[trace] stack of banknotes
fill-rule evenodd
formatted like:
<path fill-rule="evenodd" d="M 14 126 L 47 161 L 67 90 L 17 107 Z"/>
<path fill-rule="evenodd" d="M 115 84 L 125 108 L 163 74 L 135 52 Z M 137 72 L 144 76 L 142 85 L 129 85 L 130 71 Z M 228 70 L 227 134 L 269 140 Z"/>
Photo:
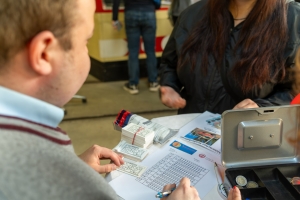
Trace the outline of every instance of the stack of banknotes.
<path fill-rule="evenodd" d="M 155 134 L 155 132 L 151 130 L 133 123 L 129 123 L 129 124 L 122 128 L 122 133 L 121 140 L 125 141 L 130 144 L 143 148 L 146 148 L 152 145 Z"/>
<path fill-rule="evenodd" d="M 123 141 L 121 141 L 113 150 L 118 153 L 122 154 L 125 158 L 136 161 L 142 161 L 148 154 L 148 150 L 134 145 L 128 144 L 127 142 Z"/>
<path fill-rule="evenodd" d="M 151 130 L 154 131 L 155 135 L 152 143 L 156 143 L 163 144 L 168 141 L 168 139 L 175 135 L 178 131 L 178 129 L 171 129 L 154 122 L 148 119 L 142 117 L 138 115 L 132 113 L 126 110 L 121 110 L 118 114 L 113 124 L 115 130 L 121 131 L 121 129 L 130 123 L 133 123 Z"/>

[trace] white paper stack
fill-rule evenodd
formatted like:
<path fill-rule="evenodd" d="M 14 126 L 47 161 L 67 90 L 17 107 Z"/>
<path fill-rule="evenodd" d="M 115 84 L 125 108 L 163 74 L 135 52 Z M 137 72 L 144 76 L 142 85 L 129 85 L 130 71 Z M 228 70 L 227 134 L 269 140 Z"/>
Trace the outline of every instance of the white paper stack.
<path fill-rule="evenodd" d="M 122 128 L 122 133 L 121 140 L 123 140 L 130 144 L 131 144 L 135 145 L 139 147 L 146 148 L 152 144 L 153 144 L 153 140 L 155 135 L 155 132 L 151 130 L 135 124 L 131 123 L 126 126 Z"/>
<path fill-rule="evenodd" d="M 127 142 L 123 141 L 121 141 L 113 150 L 121 154 L 126 158 L 136 161 L 141 161 L 147 156 L 148 152 L 148 150 L 142 148 L 134 145 L 128 144 Z"/>

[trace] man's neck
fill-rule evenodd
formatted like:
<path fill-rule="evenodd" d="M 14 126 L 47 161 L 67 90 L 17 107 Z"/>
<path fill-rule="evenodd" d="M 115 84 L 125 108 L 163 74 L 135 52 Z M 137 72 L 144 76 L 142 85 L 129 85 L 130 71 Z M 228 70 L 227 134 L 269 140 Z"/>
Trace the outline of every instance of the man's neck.
<path fill-rule="evenodd" d="M 0 86 L 4 87 L 11 90 L 36 98 L 38 98 L 36 94 L 40 87 L 40 84 L 39 84 L 37 75 L 32 71 L 27 63 L 28 63 L 26 56 L 26 54 L 21 52 L 15 55 L 13 59 L 12 59 L 3 66 L 1 66 L 0 73 Z"/>

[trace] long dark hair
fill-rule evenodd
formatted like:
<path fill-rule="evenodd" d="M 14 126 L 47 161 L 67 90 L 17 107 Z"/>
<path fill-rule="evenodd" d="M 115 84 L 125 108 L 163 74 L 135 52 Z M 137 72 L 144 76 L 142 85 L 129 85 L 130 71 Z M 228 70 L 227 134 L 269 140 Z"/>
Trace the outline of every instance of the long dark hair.
<path fill-rule="evenodd" d="M 287 42 L 287 28 L 286 11 L 287 9 L 286 0 L 258 0 L 245 21 L 241 30 L 239 39 L 236 44 L 235 53 L 239 47 L 240 58 L 236 63 L 231 72 L 236 81 L 240 84 L 244 94 L 252 90 L 254 85 L 261 86 L 268 81 L 281 80 L 285 77 L 285 61 L 283 57 L 283 53 Z M 194 69 L 197 62 L 197 57 L 201 55 L 202 62 L 201 67 L 203 73 L 206 74 L 209 61 L 209 56 L 212 55 L 218 68 L 220 68 L 232 26 L 231 15 L 228 9 L 230 0 L 209 0 L 203 10 L 205 13 L 204 17 L 200 20 L 192 30 L 189 36 L 183 45 L 179 58 L 179 67 L 183 67 L 189 61 Z"/>

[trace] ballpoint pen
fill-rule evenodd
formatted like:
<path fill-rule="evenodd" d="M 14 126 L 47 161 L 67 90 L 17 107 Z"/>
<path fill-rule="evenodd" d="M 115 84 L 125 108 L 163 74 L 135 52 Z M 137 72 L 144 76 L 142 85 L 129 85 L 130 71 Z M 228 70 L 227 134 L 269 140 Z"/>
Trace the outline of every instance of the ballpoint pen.
<path fill-rule="evenodd" d="M 170 189 L 172 190 L 161 191 L 163 192 L 158 192 L 155 197 L 157 198 L 161 198 L 169 196 L 175 189 L 175 188 Z"/>
<path fill-rule="evenodd" d="M 215 161 L 214 166 L 214 168 L 217 180 L 218 184 L 222 183 L 222 180 L 219 172 L 217 163 Z"/>
<path fill-rule="evenodd" d="M 228 192 L 226 188 L 224 186 L 222 182 L 222 179 L 219 172 L 217 163 L 215 161 L 214 166 L 214 168 L 218 184 L 218 189 L 219 193 L 223 195 L 223 196 L 227 198 Z"/>

